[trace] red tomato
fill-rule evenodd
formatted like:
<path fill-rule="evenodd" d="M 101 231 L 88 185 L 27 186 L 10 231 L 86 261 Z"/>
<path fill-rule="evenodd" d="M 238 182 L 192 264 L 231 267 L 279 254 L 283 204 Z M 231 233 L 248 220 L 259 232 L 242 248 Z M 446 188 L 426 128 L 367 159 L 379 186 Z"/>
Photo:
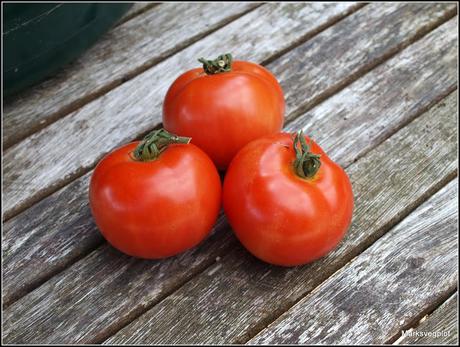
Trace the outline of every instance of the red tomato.
<path fill-rule="evenodd" d="M 232 160 L 225 177 L 223 195 L 224 210 L 236 235 L 243 245 L 255 256 L 271 264 L 286 266 L 293 266 L 308 263 L 323 256 L 337 246 L 350 225 L 354 203 L 352 189 L 348 176 L 340 166 L 332 161 L 315 142 L 299 134 L 294 148 L 293 134 L 281 133 L 250 142 Z"/>
<path fill-rule="evenodd" d="M 183 144 L 173 142 L 182 142 L 177 137 L 170 143 L 155 142 L 160 153 L 147 150 L 139 153 L 146 161 L 135 159 L 133 152 L 140 142 L 131 143 L 114 150 L 99 162 L 91 178 L 89 195 L 92 214 L 98 227 L 109 243 L 124 253 L 137 257 L 153 259 L 172 256 L 191 248 L 196 245 L 208 235 L 217 218 L 221 202 L 221 181 L 216 168 L 208 156 L 194 144 L 187 144 L 190 139 L 182 140 Z M 143 146 L 148 147 L 151 143 Z"/>
<path fill-rule="evenodd" d="M 195 68 L 179 76 L 170 87 L 165 98 L 163 108 L 163 125 L 167 130 L 180 135 L 192 137 L 192 142 L 205 151 L 211 158 L 219 169 L 225 169 L 239 149 L 251 141 L 263 136 L 279 132 L 283 127 L 285 105 L 282 89 L 274 76 L 267 70 L 261 66 L 253 63 L 242 61 L 231 61 L 231 55 L 224 55 L 213 61 L 199 60 L 204 63 L 204 68 Z"/>

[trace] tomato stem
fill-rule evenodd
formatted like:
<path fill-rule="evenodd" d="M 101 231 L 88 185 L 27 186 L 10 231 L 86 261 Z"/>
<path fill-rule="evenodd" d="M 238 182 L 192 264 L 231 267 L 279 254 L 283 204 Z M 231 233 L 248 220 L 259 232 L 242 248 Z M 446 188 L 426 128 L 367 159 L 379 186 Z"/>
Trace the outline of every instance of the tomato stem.
<path fill-rule="evenodd" d="M 211 75 L 231 71 L 232 65 L 232 55 L 229 53 L 225 54 L 223 54 L 218 56 L 216 59 L 212 60 L 208 60 L 204 58 L 202 58 L 198 59 L 199 62 L 203 64 L 203 68 L 206 74 Z"/>
<path fill-rule="evenodd" d="M 305 137 L 301 129 L 296 135 L 294 141 L 294 149 L 296 154 L 296 158 L 294 162 L 294 168 L 297 175 L 304 179 L 309 178 L 313 178 L 318 171 L 321 165 L 320 156 L 319 154 L 315 154 L 310 151 L 310 146 L 306 142 Z"/>
<path fill-rule="evenodd" d="M 159 129 L 151 132 L 147 135 L 144 138 L 135 149 L 132 153 L 132 158 L 137 161 L 149 161 L 157 159 L 160 154 L 171 144 L 186 144 L 190 143 L 191 139 L 190 137 L 181 137 L 170 133 L 164 129 Z"/>

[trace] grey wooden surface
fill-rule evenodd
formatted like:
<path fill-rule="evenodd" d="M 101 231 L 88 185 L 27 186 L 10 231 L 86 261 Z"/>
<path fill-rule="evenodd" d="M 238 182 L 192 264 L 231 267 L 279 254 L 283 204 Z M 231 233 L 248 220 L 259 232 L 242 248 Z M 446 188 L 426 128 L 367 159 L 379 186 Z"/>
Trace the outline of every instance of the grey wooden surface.
<path fill-rule="evenodd" d="M 18 295 L 35 283 L 43 280 L 74 258 L 86 253 L 101 241 L 100 237 L 92 223 L 87 205 L 86 189 L 89 173 L 65 188 L 5 224 L 6 255 L 5 260 L 6 276 L 10 279 L 7 283 L 5 301 L 10 302 L 10 295 Z M 392 93 L 404 93 L 412 82 L 399 75 L 399 70 L 382 68 L 386 72 L 380 82 L 388 92 L 376 100 L 374 109 L 367 108 L 371 105 L 360 105 L 359 109 L 364 118 L 362 122 L 372 123 L 369 127 L 388 126 L 383 135 L 391 131 L 391 127 L 406 122 L 424 110 L 428 105 L 442 97 L 453 88 L 453 64 L 447 65 L 440 71 L 427 70 L 424 74 L 412 67 L 410 61 L 406 61 L 406 69 L 413 69 L 412 73 L 417 74 L 420 80 L 425 79 L 439 83 L 440 87 L 432 90 L 429 83 L 421 84 L 425 87 L 418 92 L 414 90 L 410 105 L 391 97 Z M 322 76 L 319 69 L 312 73 L 310 69 L 307 77 L 298 74 L 298 68 L 292 65 L 285 59 L 277 59 L 268 65 L 269 69 L 275 72 L 286 90 L 295 90 L 297 95 L 289 94 L 286 99 L 296 98 L 303 93 L 309 105 L 315 97 L 324 97 L 322 93 L 343 83 L 347 75 L 342 72 L 365 67 L 370 61 L 362 58 L 363 54 L 353 55 L 354 50 L 349 48 L 350 53 L 343 58 L 339 57 L 342 62 L 341 69 L 331 69 L 328 83 L 321 83 Z M 287 130 L 294 130 L 310 120 L 309 126 L 304 126 L 305 130 L 312 133 L 312 125 L 316 126 L 314 136 L 326 135 L 331 131 L 336 131 L 335 122 L 342 122 L 342 127 L 348 127 L 350 122 L 343 121 L 343 114 L 338 114 L 332 123 L 321 115 L 312 118 L 312 113 L 302 114 L 302 102 L 288 107 L 291 120 L 297 112 L 299 120 L 291 126 L 287 125 Z M 369 24 L 373 21 L 368 16 L 377 16 L 378 5 L 370 5 L 355 13 L 352 21 L 347 21 L 341 30 L 336 29 L 338 37 L 347 37 L 357 24 L 363 22 Z M 298 57 L 294 59 L 301 64 L 309 64 L 310 60 L 317 61 L 323 53 L 319 52 L 315 55 L 305 54 L 305 46 L 301 45 L 287 53 L 291 56 L 299 52 Z M 374 123 L 372 118 L 366 115 L 370 112 L 377 116 L 380 112 L 381 103 L 388 109 L 388 117 L 394 117 L 391 122 L 386 122 L 387 117 L 381 117 L 380 123 Z M 381 52 L 372 54 L 377 57 L 387 53 L 385 42 L 379 36 L 372 48 Z M 412 16 L 405 10 L 406 25 L 428 20 L 429 16 Z M 47 212 L 49 205 L 72 206 L 50 217 Z M 361 81 L 369 85 L 377 82 L 378 73 L 365 76 Z M 446 57 L 455 60 L 454 46 L 449 46 L 449 42 L 443 42 L 443 49 L 449 49 L 450 55 Z M 431 41 L 426 42 L 419 50 L 423 50 L 439 37 L 431 35 Z M 316 36 L 314 40 L 320 40 L 323 35 L 335 37 L 327 30 Z M 401 6 L 389 6 L 385 13 L 395 13 Z M 363 100 L 370 100 L 373 92 L 359 96 Z M 351 47 L 361 47 L 355 43 L 354 37 L 347 44 Z M 431 61 L 435 61 L 444 51 L 440 50 L 437 55 L 431 57 Z M 411 106 L 415 100 L 417 104 L 415 108 L 405 110 L 401 108 Z M 60 257 L 53 257 L 56 248 L 61 249 Z M 32 266 L 41 271 L 31 272 L 24 269 Z M 19 277 L 14 275 L 19 270 L 27 275 Z M 431 50 L 426 53 L 417 58 L 423 61 Z M 318 84 L 316 95 L 309 93 Z M 372 142 L 367 137 L 363 142 L 370 146 Z M 392 48 L 401 41 L 394 38 Z M 327 69 L 328 63 L 326 62 L 319 67 Z M 316 131 L 329 126 L 329 131 Z M 391 26 L 394 16 L 388 16 Z M 360 95 L 356 90 L 352 89 L 350 93 Z M 354 104 L 349 104 L 348 109 L 356 108 Z M 397 56 L 392 61 L 401 61 Z M 323 105 L 328 105 L 330 101 L 326 100 Z M 366 45 L 361 50 L 369 50 Z M 343 110 L 344 115 L 351 111 Z M 82 225 L 82 219 L 88 223 Z M 45 234 L 40 230 L 49 230 Z M 32 241 L 35 247 L 29 247 Z M 326 108 L 325 113 L 331 112 Z M 25 229 L 24 223 L 29 224 Z M 331 43 L 327 42 L 326 47 Z M 330 105 L 335 108 L 335 104 Z"/>
<path fill-rule="evenodd" d="M 457 4 L 326 3 L 138 4 L 93 48 L 54 77 L 4 103 L 4 113 L 3 258 L 3 341 L 7 343 L 378 343 L 452 343 L 458 338 L 456 310 L 449 296 L 456 297 L 457 207 L 457 96 Z M 144 261 L 125 256 L 106 244 L 92 221 L 87 199 L 88 181 L 94 166 L 108 149 L 141 136 L 161 121 L 161 103 L 167 87 L 180 72 L 197 65 L 196 58 L 230 50 L 236 58 L 262 63 L 278 77 L 286 95 L 286 131 L 305 130 L 349 173 L 355 193 L 356 205 L 352 226 L 343 242 L 332 254 L 310 265 L 288 269 L 270 266 L 253 258 L 238 244 L 223 214 L 219 218 L 211 236 L 198 247 L 179 256 L 159 261 Z M 402 332 L 411 329 L 450 329 L 450 339 L 400 337 Z"/>

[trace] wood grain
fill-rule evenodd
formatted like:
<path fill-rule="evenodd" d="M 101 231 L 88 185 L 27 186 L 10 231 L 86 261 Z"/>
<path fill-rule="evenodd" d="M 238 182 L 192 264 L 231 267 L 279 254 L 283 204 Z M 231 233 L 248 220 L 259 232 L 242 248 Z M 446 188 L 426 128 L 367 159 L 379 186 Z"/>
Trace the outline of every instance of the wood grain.
<path fill-rule="evenodd" d="M 160 5 L 160 3 L 150 2 L 135 2 L 126 14 L 120 19 L 118 23 L 116 23 L 116 26 L 118 26 L 151 9 L 156 6 Z"/>
<path fill-rule="evenodd" d="M 5 277 L 3 304 L 8 304 L 20 297 L 101 243 L 100 235 L 92 224 L 86 196 L 88 173 L 74 183 L 45 199 L 35 206 L 7 222 L 4 227 L 4 242 L 7 253 L 4 257 Z M 283 57 L 270 63 L 268 67 L 281 73 L 281 82 L 286 90 L 296 90 L 298 94 L 304 92 L 307 103 L 320 92 L 309 94 L 316 84 L 326 91 L 347 78 L 346 72 L 351 74 L 366 68 L 390 52 L 402 42 L 411 42 L 397 30 L 394 34 L 399 39 L 382 38 L 379 33 L 366 30 L 373 23 L 383 28 L 388 27 L 404 28 L 408 26 L 415 32 L 420 32 L 418 25 L 426 28 L 429 18 L 442 18 L 447 12 L 438 13 L 439 6 L 427 7 L 423 5 L 412 6 L 396 4 L 381 6 L 374 4 L 365 7 L 350 16 L 351 20 L 346 19 L 333 26 L 341 29 L 328 29 L 311 39 L 320 41 L 328 52 L 326 56 L 321 50 L 312 50 L 316 53 L 311 55 L 303 44 L 287 54 L 298 57 L 297 50 L 305 53 L 305 63 L 320 61 L 319 57 L 328 56 L 321 65 L 325 70 L 337 60 L 341 60 L 340 69 L 331 70 L 327 83 L 319 71 L 314 74 L 310 74 L 308 80 L 302 77 L 297 66 L 288 64 Z M 384 124 L 374 128 L 377 133 L 382 127 L 389 126 L 385 134 L 411 119 L 433 101 L 422 94 L 431 87 L 426 84 L 425 89 L 408 101 L 417 104 L 419 99 L 426 99 L 418 107 L 402 109 L 395 108 L 400 99 L 392 99 L 390 103 L 384 102 L 401 117 L 397 119 L 391 118 L 395 125 Z M 321 115 L 317 128 L 322 130 L 311 134 L 317 137 L 335 130 L 335 122 L 341 122 L 341 117 L 331 121 Z M 331 53 L 329 46 L 337 42 L 340 37 L 351 48 L 351 53 L 345 53 L 340 44 L 336 53 Z M 352 33 L 355 27 L 363 28 L 363 36 L 373 42 L 370 46 L 365 39 L 355 37 Z M 291 130 L 295 129 L 299 122 L 307 122 L 311 114 L 304 114 Z M 385 90 L 392 88 L 392 79 L 378 88 Z M 363 57 L 361 51 L 372 51 L 372 59 Z M 380 21 L 374 12 L 383 12 L 386 21 Z M 445 92 L 443 88 L 439 88 L 440 94 L 433 94 L 432 98 L 437 99 Z M 376 143 L 371 140 L 362 150 L 367 150 Z M 401 92 L 405 91 L 408 84 L 399 82 Z M 342 122 L 344 129 L 348 128 L 354 123 Z M 364 105 L 360 105 L 364 116 L 368 110 Z M 406 34 L 413 38 L 411 30 L 405 29 Z M 328 139 L 321 138 L 321 143 L 326 146 Z M 290 108 L 293 113 L 298 112 L 294 105 Z M 399 11 L 405 14 L 403 23 Z M 434 75 L 430 80 L 435 80 L 440 76 Z M 58 249 L 60 257 L 55 256 Z M 448 6 L 444 11 L 451 11 Z M 372 115 L 378 118 L 379 113 Z M 366 99 L 364 93 L 361 99 Z M 421 13 L 419 8 L 425 9 Z M 300 108 L 302 103 L 298 99 Z"/>
<path fill-rule="evenodd" d="M 287 118 L 292 119 L 326 98 L 385 60 L 389 57 L 432 29 L 446 19 L 456 15 L 456 4 L 434 4 L 421 3 L 391 4 L 373 3 L 354 13 L 295 49 L 290 51 L 276 61 L 267 66 L 281 82 L 285 94 L 287 106 Z"/>
<path fill-rule="evenodd" d="M 89 220 L 90 214 L 87 204 L 87 185 L 89 173 L 68 187 L 44 200 L 5 224 L 4 231 L 5 254 L 4 258 L 5 278 L 4 303 L 10 303 L 74 261 L 100 243 L 101 239 L 93 223 Z M 390 116 L 385 118 L 379 117 L 380 113 L 379 98 L 369 105 L 363 103 L 359 105 L 360 121 L 369 124 L 369 133 L 363 141 L 364 145 L 353 149 L 349 156 L 337 157 L 342 164 L 348 165 L 350 161 L 360 156 L 374 146 L 376 142 L 375 136 L 384 137 L 413 118 L 445 93 L 445 88 L 439 87 L 433 95 L 428 83 L 422 88 L 413 91 L 411 97 L 406 99 L 404 105 L 400 105 L 400 99 L 387 100 L 381 95 L 380 102 L 388 109 Z M 333 115 L 336 107 L 335 99 L 331 99 L 333 103 L 330 109 L 316 114 L 315 110 L 300 117 L 296 125 L 287 129 L 294 130 L 303 122 L 316 125 L 315 131 L 306 130 L 320 142 L 326 150 L 333 154 L 340 149 L 341 144 L 335 145 L 336 138 L 329 138 L 328 133 L 338 132 L 337 137 L 346 140 L 348 132 L 353 132 L 354 120 L 342 121 L 343 114 Z M 382 76 L 373 74 L 365 75 L 362 84 L 371 85 L 380 81 L 377 87 L 380 94 L 385 94 L 389 88 L 396 89 L 401 93 L 409 91 L 413 81 L 400 79 L 396 70 L 386 70 L 384 64 Z M 438 79 L 443 80 L 452 68 L 451 66 L 443 66 L 431 76 L 424 74 L 416 65 L 407 60 L 405 66 L 398 66 L 398 69 L 412 69 L 413 74 L 420 77 L 414 84 L 421 84 L 425 78 L 429 82 Z M 373 97 L 374 91 L 365 91 L 361 95 L 359 91 L 354 93 L 358 99 L 363 100 Z M 348 113 L 352 114 L 356 111 L 354 102 L 346 107 Z M 436 36 L 414 51 L 417 53 L 429 45 Z M 426 54 L 422 54 L 418 60 L 429 59 Z M 433 65 L 439 59 L 435 56 L 430 61 Z M 302 85 L 296 86 L 291 84 L 292 88 L 302 88 Z M 356 20 L 353 25 L 361 25 Z M 57 211 L 50 215 L 50 210 Z M 55 255 L 59 249 L 59 257 Z M 367 20 L 365 15 L 361 20 Z M 338 36 L 343 32 L 337 31 Z M 327 116 L 332 113 L 332 118 Z"/>
<path fill-rule="evenodd" d="M 105 339 L 154 304 L 169 294 L 173 288 L 179 287 L 193 276 L 213 263 L 218 255 L 226 252 L 236 242 L 228 231 L 228 226 L 220 225 L 215 227 L 216 232 L 199 247 L 175 257 L 160 261 L 139 260 L 122 254 L 106 244 L 44 284 L 5 310 L 3 336 L 4 342 L 23 341 L 42 341 L 48 343 L 97 343 Z M 219 223 L 227 223 L 222 218 Z"/>
<path fill-rule="evenodd" d="M 260 7 L 158 64 L 99 98 L 34 134 L 15 146 L 9 148 L 4 154 L 4 192 L 5 198 L 4 209 L 4 218 L 8 218 L 39 200 L 88 170 L 106 153 L 118 145 L 129 141 L 157 125 L 161 118 L 161 106 L 164 95 L 168 87 L 180 72 L 196 66 L 196 56 L 214 56 L 215 52 L 232 51 L 237 58 L 255 61 L 261 61 L 277 54 L 295 43 L 312 35 L 362 5 L 353 3 L 291 3 L 289 4 L 268 4 Z"/>
<path fill-rule="evenodd" d="M 445 345 L 450 344 L 454 345 L 458 343 L 458 294 L 457 292 L 431 314 L 424 317 L 418 325 L 414 328 L 404 330 L 404 332 L 412 335 L 402 335 L 394 344 L 402 345 L 429 344 Z M 439 333 L 436 335 L 432 333 Z"/>
<path fill-rule="evenodd" d="M 355 209 L 353 223 L 345 239 L 338 248 L 325 258 L 313 264 L 289 269 L 267 265 L 253 257 L 241 247 L 236 248 L 219 262 L 192 280 L 105 342 L 109 344 L 131 343 L 166 344 L 182 343 L 203 344 L 241 343 L 246 341 L 333 273 L 377 239 L 441 185 L 454 176 L 457 170 L 455 137 L 456 111 L 457 102 L 456 95 L 451 95 L 447 100 L 391 137 L 348 168 L 355 196 Z M 437 161 L 442 158 L 442 163 Z"/>
<path fill-rule="evenodd" d="M 444 297 L 456 287 L 457 275 L 458 250 L 457 237 L 458 206 L 456 196 L 456 188 L 458 181 L 454 180 L 432 197 L 387 234 L 322 284 L 254 338 L 248 342 L 251 344 L 383 344 L 394 337 L 406 323 Z"/>
<path fill-rule="evenodd" d="M 332 153 L 346 163 L 352 160 L 349 156 L 352 152 L 350 148 L 368 148 L 377 143 L 424 111 L 455 88 L 457 83 L 457 68 L 456 64 L 458 44 L 458 36 L 454 29 L 458 24 L 457 17 L 450 20 L 423 38 L 399 53 L 392 58 L 346 88 L 335 94 L 325 102 L 302 115 L 287 126 L 288 131 L 296 131 L 303 129 L 305 133 L 312 135 L 317 142 L 331 141 L 334 149 Z M 353 126 L 347 137 L 341 136 L 346 123 L 352 122 Z M 334 124 L 325 133 L 324 122 L 330 118 L 333 112 Z M 369 136 L 359 136 L 364 132 L 369 133 Z"/>
<path fill-rule="evenodd" d="M 136 75 L 248 11 L 260 4 L 242 2 L 229 4 L 207 3 L 164 3 L 112 29 L 93 47 L 80 58 L 46 81 L 26 91 L 4 105 L 4 127 L 3 140 L 4 146 L 9 146 L 47 125 Z M 147 3 L 135 7 L 151 5 Z"/>
<path fill-rule="evenodd" d="M 89 250 L 102 243 L 103 239 L 93 221 L 88 204 L 88 188 L 90 173 L 73 182 L 64 189 L 58 191 L 18 216 L 4 223 L 2 244 L 3 266 L 2 270 L 4 285 L 2 294 L 4 307 L 19 298 L 48 278 L 65 268 L 68 264 L 87 254 Z"/>
<path fill-rule="evenodd" d="M 204 270 L 237 243 L 227 228 L 219 228 L 220 232 L 189 254 L 159 262 L 136 262 L 115 252 L 109 252 L 107 247 L 100 248 L 5 309 L 4 340 L 8 342 L 98 342 L 122 327 L 135 317 L 168 295 L 187 280 L 183 278 Z M 333 270 L 332 262 L 337 267 L 345 256 L 352 257 L 350 246 L 318 263 L 323 268 L 313 268 L 307 274 L 304 267 L 289 272 L 257 262 L 239 247 L 195 280 L 166 299 L 168 305 L 160 304 L 115 336 L 114 341 L 152 339 L 152 334 L 163 332 L 163 341 L 173 335 L 183 340 L 186 333 L 188 340 L 230 340 L 230 336 L 245 334 L 250 326 L 273 314 L 272 306 L 282 305 L 305 293 L 306 285 L 314 275 L 327 276 L 326 268 Z M 456 172 L 455 115 L 456 100 L 454 94 L 446 104 L 429 112 L 414 126 L 386 142 L 357 163 L 349 170 L 360 209 L 356 212 L 354 225 L 349 234 L 353 235 L 346 245 L 364 247 L 365 242 L 377 237 L 387 226 L 402 218 L 406 212 Z M 402 151 L 400 171 L 392 173 L 390 189 L 382 192 L 380 183 L 393 169 L 393 163 L 385 159 L 390 154 L 398 153 Z M 445 120 L 428 132 L 426 126 L 434 116 Z M 183 325 L 183 320 L 191 315 L 190 323 L 196 322 L 200 327 Z M 154 328 L 145 320 L 149 318 L 162 320 Z M 418 142 L 433 144 L 424 151 L 419 151 Z M 440 158 L 437 164 L 431 166 L 426 157 Z M 143 335 L 130 333 L 137 324 L 142 325 L 139 329 Z M 165 307 L 159 316 L 154 314 L 160 307 Z M 199 331 L 208 333 L 207 338 L 202 338 Z M 177 270 L 177 260 L 184 267 Z M 228 296 L 233 300 L 227 301 L 221 296 Z M 172 317 L 174 311 L 181 315 Z M 207 315 L 214 317 L 207 322 Z M 61 323 L 61 329 L 54 329 Z"/>

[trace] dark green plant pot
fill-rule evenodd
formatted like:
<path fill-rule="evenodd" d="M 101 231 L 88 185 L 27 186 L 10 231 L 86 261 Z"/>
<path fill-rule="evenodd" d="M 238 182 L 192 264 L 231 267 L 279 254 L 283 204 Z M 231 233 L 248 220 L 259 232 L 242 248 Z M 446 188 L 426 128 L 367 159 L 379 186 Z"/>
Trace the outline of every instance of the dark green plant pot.
<path fill-rule="evenodd" d="M 120 3 L 116 4 L 104 3 L 64 3 L 60 4 L 32 3 L 25 4 L 17 3 L 3 4 L 3 80 L 4 96 L 8 96 L 44 79 L 66 64 L 77 58 L 116 22 L 133 5 L 130 3 Z"/>

